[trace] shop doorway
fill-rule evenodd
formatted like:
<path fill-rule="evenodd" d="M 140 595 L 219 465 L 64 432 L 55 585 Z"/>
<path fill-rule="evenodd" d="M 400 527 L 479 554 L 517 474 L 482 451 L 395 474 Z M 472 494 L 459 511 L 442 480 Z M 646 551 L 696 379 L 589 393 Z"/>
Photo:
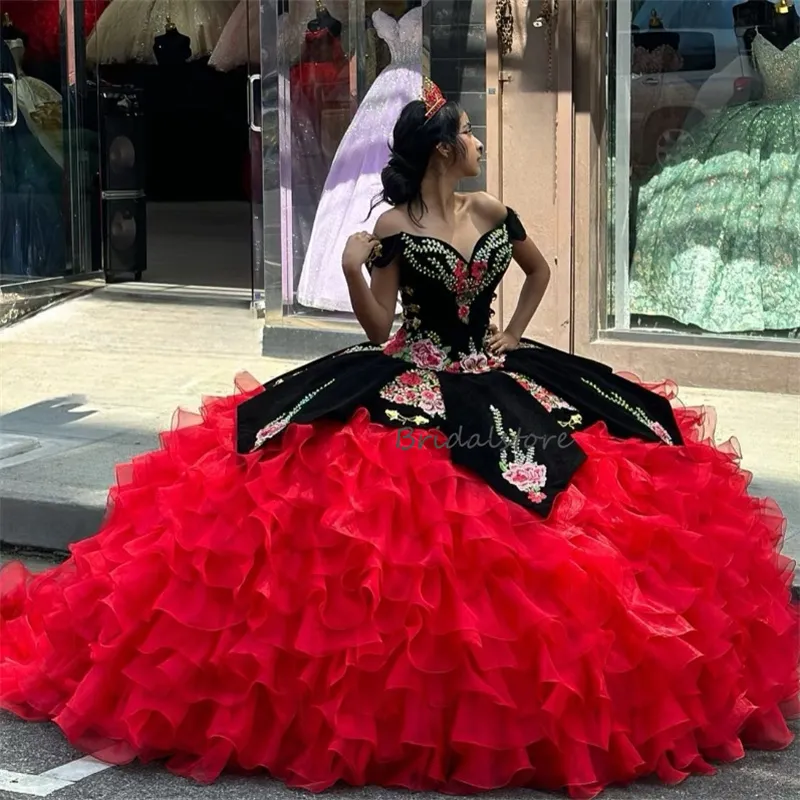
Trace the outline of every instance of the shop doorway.
<path fill-rule="evenodd" d="M 138 119 L 130 125 L 138 137 L 140 182 L 142 197 L 137 207 L 133 196 L 123 197 L 103 180 L 104 238 L 113 238 L 118 230 L 108 223 L 117 211 L 113 201 L 128 202 L 125 221 L 146 229 L 146 245 L 139 248 L 138 258 L 147 260 L 140 279 L 149 283 L 231 289 L 253 294 L 252 202 L 254 144 L 248 122 L 251 75 L 259 70 L 259 5 L 257 0 L 159 0 L 143 3 L 138 0 L 110 0 L 105 6 L 91 32 L 86 35 L 86 69 L 100 96 L 98 120 L 101 150 L 113 149 L 112 135 L 101 136 L 108 118 L 122 103 L 103 103 L 110 90 L 135 95 Z M 101 151 L 101 164 L 113 169 L 121 154 Z M 115 259 L 114 241 L 105 262 Z"/>

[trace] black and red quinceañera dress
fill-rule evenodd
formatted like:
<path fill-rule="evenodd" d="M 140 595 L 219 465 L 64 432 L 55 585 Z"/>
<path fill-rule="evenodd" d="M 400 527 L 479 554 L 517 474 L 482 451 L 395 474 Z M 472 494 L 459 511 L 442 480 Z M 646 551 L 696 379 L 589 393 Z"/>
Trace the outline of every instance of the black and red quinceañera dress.
<path fill-rule="evenodd" d="M 97 536 L 74 545 L 69 561 L 34 578 L 15 563 L 2 571 L 1 706 L 29 719 L 54 721 L 74 744 L 115 761 L 162 759 L 176 772 L 209 782 L 224 770 L 263 769 L 290 785 L 320 791 L 340 782 L 464 793 L 509 786 L 564 788 L 574 798 L 591 798 L 608 785 L 653 774 L 670 783 L 742 756 L 744 747 L 783 748 L 793 739 L 785 719 L 798 708 L 798 615 L 790 601 L 792 564 L 778 553 L 785 520 L 772 502 L 752 497 L 734 446 L 714 446 L 709 415 L 678 405 L 671 384 L 647 388 L 598 364 L 527 340 L 503 357 L 490 357 L 485 346 L 493 294 L 526 231 L 511 210 L 505 221 L 481 237 L 469 259 L 438 239 L 404 233 L 383 240 L 370 268 L 399 262 L 404 321 L 387 345 L 358 344 L 259 385 L 253 380 L 232 397 L 207 400 L 200 417 L 182 418 L 158 449 L 121 468 L 104 525 Z"/>

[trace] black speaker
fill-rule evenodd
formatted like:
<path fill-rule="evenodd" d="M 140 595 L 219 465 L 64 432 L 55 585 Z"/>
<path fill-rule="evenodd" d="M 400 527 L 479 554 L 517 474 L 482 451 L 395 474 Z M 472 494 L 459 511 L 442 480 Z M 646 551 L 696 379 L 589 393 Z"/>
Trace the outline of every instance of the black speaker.
<path fill-rule="evenodd" d="M 138 280 L 146 268 L 147 256 L 146 217 L 146 201 L 144 197 L 104 197 L 103 202 L 103 236 L 104 270 L 107 275 L 115 276 L 121 273 L 131 273 Z"/>
<path fill-rule="evenodd" d="M 133 87 L 103 87 L 100 91 L 99 121 L 101 158 L 100 165 L 100 186 L 103 247 L 103 268 L 108 278 L 123 273 L 131 273 L 136 279 L 140 278 L 147 266 L 147 217 L 145 183 L 146 170 L 144 117 L 140 90 Z"/>

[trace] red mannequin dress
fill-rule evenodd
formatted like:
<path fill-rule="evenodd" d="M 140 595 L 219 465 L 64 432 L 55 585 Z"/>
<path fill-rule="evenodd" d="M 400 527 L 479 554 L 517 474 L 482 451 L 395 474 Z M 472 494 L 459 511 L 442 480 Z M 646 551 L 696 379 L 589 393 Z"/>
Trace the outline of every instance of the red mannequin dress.
<path fill-rule="evenodd" d="M 335 150 L 351 118 L 351 110 L 349 62 L 343 51 L 339 37 L 328 27 L 323 26 L 316 30 L 306 30 L 300 59 L 290 70 L 292 171 L 293 245 L 296 263 L 301 264 L 309 242 L 320 198 Z"/>
<path fill-rule="evenodd" d="M 209 782 L 224 769 L 263 769 L 291 785 L 320 791 L 341 782 L 463 794 L 504 787 L 563 788 L 574 798 L 592 798 L 608 785 L 654 774 L 667 783 L 741 757 L 745 746 L 780 749 L 793 739 L 784 717 L 798 710 L 798 614 L 789 601 L 793 564 L 777 553 L 785 521 L 774 503 L 751 496 L 734 447 L 714 445 L 712 416 L 678 404 L 668 383 L 649 390 L 603 365 L 529 340 L 499 358 L 486 352 L 492 297 L 525 230 L 512 210 L 465 255 L 438 238 L 403 233 L 384 239 L 369 268 L 398 263 L 404 324 L 385 345 L 365 343 L 326 356 L 260 386 L 251 380 L 237 396 L 208 400 L 200 415 L 183 416 L 157 449 L 120 468 L 107 519 L 96 536 L 73 545 L 69 561 L 34 577 L 17 563 L 0 571 L 0 705 L 26 718 L 55 721 L 73 743 L 116 760 L 165 758 L 173 771 Z"/>
<path fill-rule="evenodd" d="M 59 16 L 61 9 L 61 0 L 2 0 L 2 13 L 7 13 L 15 25 L 27 35 L 26 55 L 33 60 L 60 60 L 59 44 L 60 38 Z M 88 38 L 99 17 L 111 0 L 84 0 L 84 35 Z"/>

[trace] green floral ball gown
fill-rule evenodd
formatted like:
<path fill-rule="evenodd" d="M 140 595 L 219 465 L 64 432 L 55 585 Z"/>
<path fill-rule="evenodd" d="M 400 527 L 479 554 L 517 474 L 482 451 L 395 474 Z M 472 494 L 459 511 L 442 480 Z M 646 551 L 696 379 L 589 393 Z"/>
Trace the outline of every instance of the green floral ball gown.
<path fill-rule="evenodd" d="M 751 50 L 763 82 L 764 100 L 727 108 L 701 124 L 677 146 L 662 170 L 641 188 L 637 212 L 637 240 L 630 272 L 630 311 L 635 314 L 663 316 L 713 332 L 734 332 L 784 330 L 800 327 L 800 39 L 781 50 L 758 33 Z"/>

